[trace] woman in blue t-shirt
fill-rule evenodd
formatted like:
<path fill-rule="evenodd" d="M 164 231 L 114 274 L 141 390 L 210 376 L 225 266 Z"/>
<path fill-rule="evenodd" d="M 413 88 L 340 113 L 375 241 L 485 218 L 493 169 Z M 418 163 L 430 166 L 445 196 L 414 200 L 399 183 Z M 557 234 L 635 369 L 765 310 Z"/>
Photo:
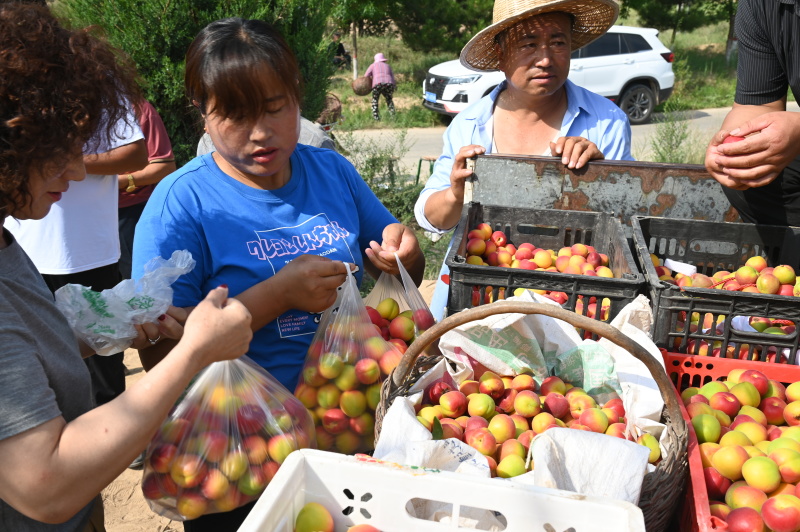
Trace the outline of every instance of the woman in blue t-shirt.
<path fill-rule="evenodd" d="M 300 126 L 301 78 L 294 55 L 278 32 L 263 21 L 228 19 L 209 24 L 196 38 L 187 52 L 185 83 L 189 99 L 200 112 L 216 151 L 197 158 L 158 184 L 136 228 L 133 258 L 133 278 L 142 277 L 144 264 L 155 256 L 170 256 L 175 249 L 189 249 L 198 265 L 174 283 L 174 306 L 192 308 L 211 287 L 223 285 L 252 312 L 254 336 L 248 355 L 290 389 L 294 390 L 320 314 L 334 302 L 338 287 L 345 281 L 348 264 L 359 266 L 358 280 L 365 269 L 375 278 L 382 271 L 398 273 L 393 251 L 418 283 L 422 278 L 424 259 L 413 231 L 398 223 L 372 192 L 351 164 L 336 152 L 298 144 Z M 145 368 L 152 364 L 167 346 L 158 345 L 142 353 Z M 215 518 L 214 514 L 186 524 L 186 530 L 197 530 L 201 521 Z M 219 530 L 235 530 L 227 520 Z"/>

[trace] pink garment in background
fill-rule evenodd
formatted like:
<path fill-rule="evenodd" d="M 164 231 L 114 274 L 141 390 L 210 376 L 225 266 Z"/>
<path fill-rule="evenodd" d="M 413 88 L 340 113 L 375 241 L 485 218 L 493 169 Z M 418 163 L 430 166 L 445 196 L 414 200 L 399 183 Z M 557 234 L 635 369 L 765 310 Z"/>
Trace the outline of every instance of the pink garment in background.
<path fill-rule="evenodd" d="M 367 76 L 372 75 L 372 88 L 380 84 L 389 84 L 396 85 L 392 69 L 387 62 L 379 61 L 370 65 L 364 75 Z"/>
<path fill-rule="evenodd" d="M 145 141 L 148 154 L 148 161 L 151 162 L 166 159 L 172 160 L 174 156 L 170 140 L 164 124 L 159 114 L 150 102 L 142 101 L 140 108 L 139 122 Z M 155 185 L 146 185 L 130 193 L 120 190 L 119 195 L 119 209 L 145 202 L 151 195 Z"/>

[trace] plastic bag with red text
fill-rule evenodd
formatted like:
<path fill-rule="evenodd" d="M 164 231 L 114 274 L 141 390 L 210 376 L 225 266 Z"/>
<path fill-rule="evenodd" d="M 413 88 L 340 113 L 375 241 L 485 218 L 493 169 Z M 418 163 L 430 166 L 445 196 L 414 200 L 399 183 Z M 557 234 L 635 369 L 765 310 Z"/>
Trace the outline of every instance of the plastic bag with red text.
<path fill-rule="evenodd" d="M 375 410 L 380 400 L 381 383 L 398 364 L 402 355 L 397 348 L 382 338 L 378 328 L 372 324 L 359 292 L 354 276 L 350 273 L 342 287 L 336 303 L 323 313 L 320 324 L 311 343 L 295 395 L 313 414 L 316 430 L 318 448 L 344 454 L 372 451 L 374 444 L 374 432 Z"/>
<path fill-rule="evenodd" d="M 216 362 L 201 372 L 161 426 L 148 447 L 143 471 L 142 490 L 150 508 L 157 513 L 175 520 L 190 520 L 206 514 L 230 511 L 258 498 L 290 452 L 299 448 L 315 448 L 314 426 L 310 414 L 293 395 L 267 372 L 246 356 L 235 360 Z"/>
<path fill-rule="evenodd" d="M 432 326 L 436 322 L 429 308 L 414 282 L 395 253 L 402 281 L 402 285 L 394 275 L 383 272 L 371 292 L 364 300 L 368 312 L 373 323 L 381 329 L 381 333 L 384 339 L 396 344 L 403 352 L 418 335 Z"/>

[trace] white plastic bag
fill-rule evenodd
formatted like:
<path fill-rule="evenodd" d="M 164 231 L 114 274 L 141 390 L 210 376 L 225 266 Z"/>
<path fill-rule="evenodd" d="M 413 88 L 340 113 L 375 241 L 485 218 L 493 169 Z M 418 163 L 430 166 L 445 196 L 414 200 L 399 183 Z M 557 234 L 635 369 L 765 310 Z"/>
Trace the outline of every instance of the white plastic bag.
<path fill-rule="evenodd" d="M 137 335 L 134 325 L 153 322 L 168 309 L 172 302 L 173 292 L 171 286 L 177 278 L 193 269 L 195 261 L 188 250 L 174 251 L 169 261 L 157 256 L 145 265 L 143 277 L 137 281 L 129 279 L 122 281 L 113 288 L 98 292 L 77 284 L 67 284 L 54 293 L 56 306 L 65 316 L 76 335 L 99 354 L 105 356 L 120 352 L 129 347 Z"/>

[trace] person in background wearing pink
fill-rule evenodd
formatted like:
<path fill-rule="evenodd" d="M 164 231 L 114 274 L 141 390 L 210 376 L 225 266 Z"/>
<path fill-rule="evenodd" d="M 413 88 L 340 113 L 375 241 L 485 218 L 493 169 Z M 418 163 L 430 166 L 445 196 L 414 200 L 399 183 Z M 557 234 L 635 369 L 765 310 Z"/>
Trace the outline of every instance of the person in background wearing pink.
<path fill-rule="evenodd" d="M 394 115 L 395 111 L 392 97 L 396 86 L 394 74 L 383 53 L 377 53 L 374 57 L 374 62 L 370 65 L 365 73 L 365 76 L 372 76 L 372 113 L 373 117 L 376 121 L 381 120 L 378 109 L 379 103 L 379 97 L 382 93 L 386 101 L 390 114 Z"/>
<path fill-rule="evenodd" d="M 132 253 L 135 227 L 141 215 L 146 203 L 157 183 L 177 169 L 169 137 L 161 117 L 150 102 L 142 99 L 137 110 L 137 117 L 146 143 L 148 164 L 144 168 L 118 175 L 119 197 L 119 233 L 121 253 L 119 263 L 120 273 L 124 279 L 129 279 L 131 275 Z"/>

